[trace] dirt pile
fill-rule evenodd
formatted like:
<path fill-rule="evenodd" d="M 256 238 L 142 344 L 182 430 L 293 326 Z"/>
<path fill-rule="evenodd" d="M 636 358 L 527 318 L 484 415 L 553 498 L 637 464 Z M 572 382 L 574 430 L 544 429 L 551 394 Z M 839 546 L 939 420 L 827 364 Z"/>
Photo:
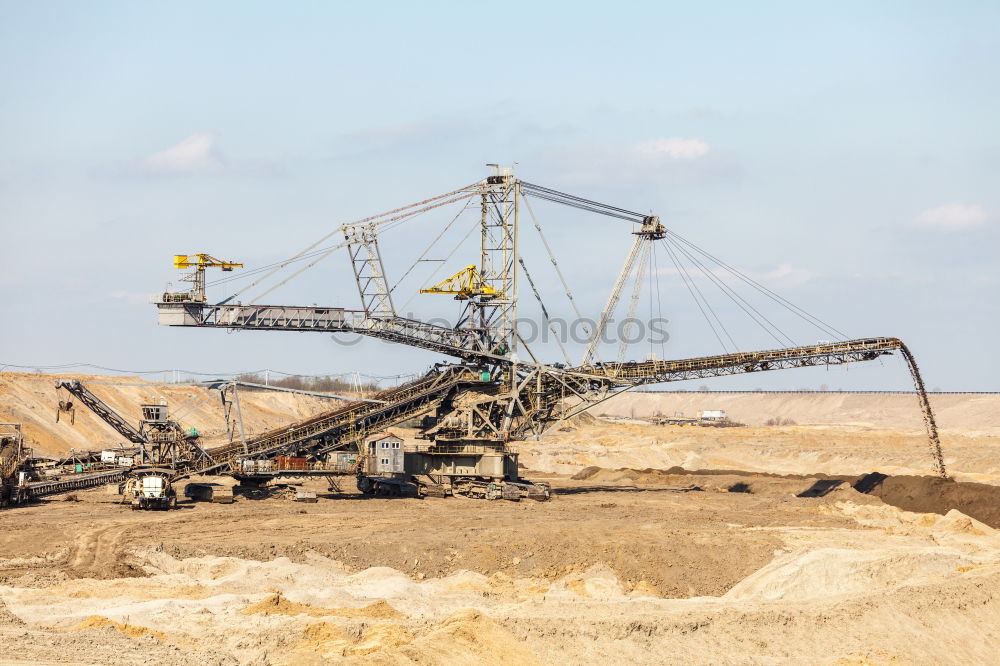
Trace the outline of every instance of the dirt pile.
<path fill-rule="evenodd" d="M 957 482 L 953 479 L 917 476 L 893 476 L 884 480 L 872 490 L 871 494 L 896 507 L 912 512 L 946 514 L 953 509 L 995 528 L 1000 528 L 1000 486 L 965 482 Z"/>
<path fill-rule="evenodd" d="M 337 616 L 342 617 L 388 619 L 400 618 L 404 616 L 384 600 L 377 601 L 360 608 L 324 608 L 292 601 L 284 597 L 279 593 L 275 593 L 243 610 L 244 615 L 262 614 L 269 615 L 279 614 L 291 616 L 303 614 L 315 617 Z"/>
<path fill-rule="evenodd" d="M 137 638 L 149 636 L 161 642 L 165 641 L 166 635 L 164 632 L 154 630 L 144 626 L 129 624 L 126 622 L 117 622 L 105 617 L 95 615 L 87 618 L 72 629 L 77 630 L 83 630 L 95 628 L 111 627 L 126 636 Z"/>
<path fill-rule="evenodd" d="M 945 515 L 952 511 L 958 511 L 991 527 L 1000 528 L 1000 486 L 926 476 L 897 476 L 871 475 L 882 479 L 871 485 L 859 483 L 869 477 L 842 476 L 789 474 L 785 475 L 754 473 L 736 470 L 686 470 L 680 467 L 673 467 L 665 470 L 624 468 L 607 469 L 596 466 L 589 466 L 572 475 L 571 479 L 598 484 L 626 484 L 637 487 L 671 487 L 677 489 L 696 487 L 700 490 L 709 490 L 807 497 L 810 489 L 818 487 L 827 492 L 837 489 L 845 490 L 852 487 L 905 511 Z"/>
<path fill-rule="evenodd" d="M 482 612 L 474 609 L 462 609 L 426 629 L 414 631 L 395 623 L 381 622 L 366 626 L 360 638 L 356 638 L 339 626 L 328 622 L 310 624 L 303 630 L 301 639 L 289 653 L 278 657 L 276 663 L 287 665 L 313 663 L 317 655 L 325 660 L 350 664 L 479 664 L 498 663 L 543 664 L 542 660 L 520 640 Z"/>
<path fill-rule="evenodd" d="M 850 488 L 856 476 L 833 477 L 823 474 L 789 474 L 785 475 L 756 473 L 737 470 L 688 470 L 676 466 L 665 470 L 648 468 L 642 469 L 626 468 L 612 469 L 590 466 L 571 476 L 573 480 L 588 481 L 593 484 L 611 484 L 683 492 L 695 490 L 701 491 L 734 492 L 777 496 L 820 497 L 839 487 Z"/>
<path fill-rule="evenodd" d="M 912 584 L 915 580 L 944 576 L 963 567 L 975 566 L 979 561 L 952 548 L 929 549 L 923 545 L 907 548 L 894 548 L 874 551 L 832 547 L 800 550 L 782 555 L 729 590 L 723 598 L 735 601 L 774 601 L 805 601 L 823 599 L 839 595 L 855 595 L 893 589 L 903 583 Z"/>
<path fill-rule="evenodd" d="M 23 626 L 24 622 L 17 616 L 8 609 L 2 598 L 0 598 L 0 625 L 13 626 Z"/>
<path fill-rule="evenodd" d="M 529 665 L 546 663 L 512 634 L 480 611 L 473 609 L 464 609 L 448 617 L 436 628 L 408 645 L 398 648 L 398 652 L 386 651 L 369 655 L 372 660 L 382 656 L 397 663 L 429 664 L 515 663 Z"/>

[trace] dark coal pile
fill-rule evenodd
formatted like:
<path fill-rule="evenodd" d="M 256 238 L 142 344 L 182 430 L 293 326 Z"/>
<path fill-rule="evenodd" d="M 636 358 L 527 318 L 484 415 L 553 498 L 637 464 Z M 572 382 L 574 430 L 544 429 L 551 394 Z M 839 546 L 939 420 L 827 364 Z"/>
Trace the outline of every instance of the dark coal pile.
<path fill-rule="evenodd" d="M 951 509 L 955 509 L 992 527 L 1000 528 L 1000 486 L 967 482 L 958 482 L 952 479 L 923 476 L 893 476 L 885 479 L 871 490 L 870 494 L 878 497 L 884 502 L 906 511 L 945 514 Z"/>

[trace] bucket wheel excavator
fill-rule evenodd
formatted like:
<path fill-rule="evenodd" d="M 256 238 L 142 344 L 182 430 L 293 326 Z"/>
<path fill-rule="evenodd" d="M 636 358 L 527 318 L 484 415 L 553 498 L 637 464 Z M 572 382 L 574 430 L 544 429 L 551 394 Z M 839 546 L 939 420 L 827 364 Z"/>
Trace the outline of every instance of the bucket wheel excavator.
<path fill-rule="evenodd" d="M 399 208 L 342 225 L 289 259 L 249 271 L 252 281 L 226 299 L 209 305 L 204 269 L 213 265 L 228 271 L 240 264 L 212 259 L 177 263 L 197 269 L 181 278 L 193 285 L 190 290 L 160 293 L 154 297 L 161 326 L 363 335 L 452 357 L 415 381 L 299 423 L 211 451 L 191 471 L 226 472 L 246 461 L 299 453 L 320 461 L 340 450 L 358 454 L 359 487 L 393 480 L 417 484 L 426 494 L 458 494 L 495 499 L 548 498 L 548 486 L 521 479 L 511 441 L 539 438 L 560 423 L 617 394 L 643 385 L 812 366 L 831 366 L 871 361 L 899 352 L 909 365 L 926 425 L 935 470 L 946 474 L 935 422 L 914 358 L 902 341 L 891 336 L 849 339 L 728 265 L 722 265 L 821 329 L 830 340 L 808 345 L 789 344 L 790 339 L 759 321 L 779 343 L 772 350 L 740 351 L 730 335 L 705 314 L 725 353 L 681 360 L 625 360 L 626 342 L 621 341 L 615 360 L 600 359 L 613 315 L 631 283 L 627 322 L 633 318 L 643 285 L 659 277 L 649 258 L 663 245 L 676 265 L 684 256 L 703 269 L 711 256 L 666 228 L 659 217 L 589 200 L 520 180 L 508 169 L 495 168 L 491 176 L 470 185 Z M 431 262 L 426 251 L 392 284 L 379 247 L 382 235 L 426 212 L 453 204 L 475 220 L 466 239 L 478 235 L 477 262 L 420 292 L 454 297 L 459 312 L 450 325 L 401 315 L 394 301 L 400 283 L 416 267 Z M 544 201 L 630 223 L 633 243 L 600 317 L 584 319 L 528 199 Z M 574 363 L 556 335 L 565 362 L 544 361 L 517 329 L 519 294 L 525 285 L 540 305 L 545 325 L 551 325 L 538 283 L 528 271 L 521 248 L 525 218 L 531 220 L 558 278 L 546 284 L 560 286 L 589 337 L 581 360 Z M 258 304 L 272 291 L 340 249 L 346 249 L 361 303 L 355 308 Z M 426 443 L 407 453 L 402 469 L 381 466 L 386 459 L 365 447 L 369 435 L 422 414 L 420 437 Z M 245 304 L 237 298 L 271 278 L 278 281 Z M 681 275 L 703 313 L 704 296 L 695 279 Z M 756 321 L 758 310 L 743 299 L 739 305 Z M 436 238 L 453 235 L 454 219 Z M 595 264 L 607 255 L 595 250 Z M 235 278 L 226 277 L 215 284 L 227 284 Z"/>

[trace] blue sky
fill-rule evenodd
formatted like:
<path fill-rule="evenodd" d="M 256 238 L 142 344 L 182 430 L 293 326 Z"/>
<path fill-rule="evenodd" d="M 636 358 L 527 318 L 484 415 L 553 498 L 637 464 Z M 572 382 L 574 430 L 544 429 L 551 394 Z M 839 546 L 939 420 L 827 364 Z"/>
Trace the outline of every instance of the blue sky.
<path fill-rule="evenodd" d="M 324 336 L 179 330 L 158 327 L 147 297 L 175 278 L 170 255 L 204 251 L 254 267 L 289 256 L 341 223 L 458 187 L 486 175 L 485 162 L 515 163 L 523 179 L 629 208 L 656 211 L 671 228 L 853 336 L 892 335 L 911 343 L 930 385 L 948 390 L 998 390 L 996 360 L 982 360 L 996 337 L 1000 208 L 1000 71 L 1000 10 L 989 2 L 697 3 L 382 3 L 366 6 L 331 3 L 250 3 L 0 2 L 0 295 L 8 320 L 0 329 L 0 363 L 46 366 L 80 362 L 133 370 L 173 368 L 222 372 L 268 368 L 308 374 L 362 371 L 381 376 L 420 370 L 439 357 L 370 340 L 346 349 Z M 584 218 L 537 205 L 579 300 L 596 316 L 628 249 L 629 230 L 606 218 Z M 896 360 L 847 370 L 796 371 L 714 381 L 716 388 L 907 388 L 906 372 Z M 720 352 L 678 276 L 662 271 L 663 313 L 671 320 L 668 358 Z M 319 265 L 269 298 L 283 303 L 356 306 L 344 255 Z M 435 234 L 451 215 L 444 211 L 421 227 L 384 240 L 390 275 L 406 268 L 417 243 Z M 726 318 L 745 347 L 774 347 L 737 311 Z M 453 303 L 417 301 L 415 306 L 444 314 Z M 569 314 L 553 295 L 552 311 Z"/>

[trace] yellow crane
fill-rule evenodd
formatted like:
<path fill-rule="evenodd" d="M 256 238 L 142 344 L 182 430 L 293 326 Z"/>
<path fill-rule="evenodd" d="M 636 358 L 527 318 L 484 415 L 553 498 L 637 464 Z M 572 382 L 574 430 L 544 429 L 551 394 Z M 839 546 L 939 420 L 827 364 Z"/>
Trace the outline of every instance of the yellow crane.
<path fill-rule="evenodd" d="M 219 268 L 223 271 L 230 271 L 245 266 L 241 263 L 231 262 L 218 259 L 206 253 L 199 253 L 191 255 L 174 254 L 174 267 L 179 270 L 194 268 L 194 272 L 184 276 L 180 279 L 193 283 L 193 287 L 190 293 L 184 293 L 164 294 L 173 298 L 174 302 L 185 301 L 206 302 L 206 289 L 205 272 L 206 268 Z"/>
<path fill-rule="evenodd" d="M 174 267 L 178 269 L 193 268 L 197 270 L 202 271 L 209 267 L 216 267 L 220 268 L 224 271 L 231 271 L 235 268 L 239 268 L 244 267 L 242 263 L 229 262 L 217 259 L 206 253 L 200 253 L 192 255 L 174 255 Z"/>
<path fill-rule="evenodd" d="M 475 265 L 468 266 L 430 288 L 419 290 L 423 294 L 454 294 L 456 300 L 466 300 L 473 296 L 488 296 L 492 297 L 497 295 L 496 290 L 487 284 Z"/>

